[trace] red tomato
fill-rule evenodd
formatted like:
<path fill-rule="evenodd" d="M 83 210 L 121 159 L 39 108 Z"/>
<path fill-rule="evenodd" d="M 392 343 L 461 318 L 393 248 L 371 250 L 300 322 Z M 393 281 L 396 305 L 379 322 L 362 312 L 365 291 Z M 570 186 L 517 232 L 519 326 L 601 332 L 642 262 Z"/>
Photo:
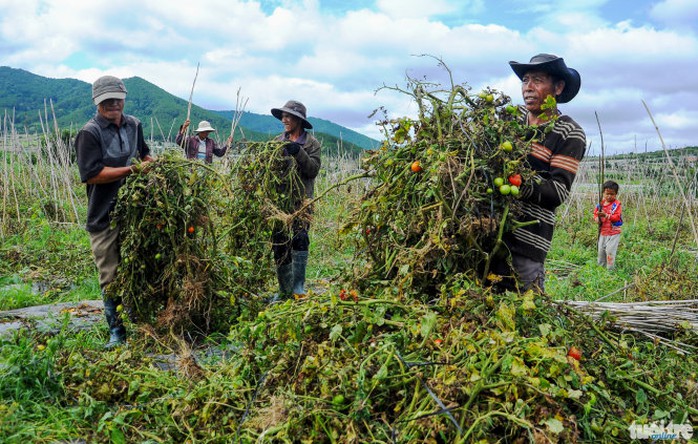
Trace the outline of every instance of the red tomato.
<path fill-rule="evenodd" d="M 419 160 L 415 160 L 412 164 L 411 166 L 411 170 L 416 173 L 422 170 L 422 168 Z"/>
<path fill-rule="evenodd" d="M 520 174 L 516 173 L 517 174 L 513 174 L 508 177 L 508 180 L 510 184 L 515 186 L 520 187 L 522 183 L 522 178 Z"/>
<path fill-rule="evenodd" d="M 581 360 L 582 353 L 580 349 L 574 346 L 571 346 L 569 350 L 567 356 L 568 356 L 578 361 Z"/>

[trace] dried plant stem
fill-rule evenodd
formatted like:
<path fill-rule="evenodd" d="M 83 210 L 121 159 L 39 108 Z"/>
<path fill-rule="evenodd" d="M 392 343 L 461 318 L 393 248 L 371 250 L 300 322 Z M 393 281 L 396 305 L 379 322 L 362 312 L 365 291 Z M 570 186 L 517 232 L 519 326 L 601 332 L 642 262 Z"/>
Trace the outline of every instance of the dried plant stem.
<path fill-rule="evenodd" d="M 654 339 L 661 338 L 661 342 L 685 353 L 698 353 L 698 346 L 677 342 L 657 335 L 664 334 L 669 334 L 681 329 L 688 329 L 698 332 L 698 299 L 686 300 L 655 301 L 623 303 L 572 301 L 557 301 L 558 304 L 574 307 L 579 311 L 590 315 L 593 319 L 597 320 L 610 315 L 613 324 L 625 330 L 643 334 Z"/>

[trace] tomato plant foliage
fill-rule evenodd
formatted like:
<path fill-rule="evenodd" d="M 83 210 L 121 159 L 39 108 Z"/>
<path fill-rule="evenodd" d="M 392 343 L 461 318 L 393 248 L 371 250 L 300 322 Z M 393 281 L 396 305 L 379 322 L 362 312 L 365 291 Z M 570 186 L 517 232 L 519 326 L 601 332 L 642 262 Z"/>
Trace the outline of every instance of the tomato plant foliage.
<path fill-rule="evenodd" d="M 465 273 L 475 279 L 486 277 L 492 260 L 503 257 L 502 233 L 516 228 L 520 210 L 520 201 L 508 192 L 487 192 L 493 188 L 499 190 L 504 177 L 515 175 L 529 177 L 533 176 L 525 161 L 531 143 L 530 128 L 522 122 L 523 111 L 512 105 L 509 97 L 490 88 L 475 94 L 466 83 L 445 88 L 433 84 L 410 79 L 405 89 L 395 88 L 398 92 L 411 96 L 418 106 L 418 117 L 385 119 L 381 122 L 385 139 L 380 149 L 371 152 L 364 158 L 363 168 L 373 176 L 372 186 L 366 191 L 346 227 L 344 232 L 354 233 L 367 265 L 355 269 L 355 283 L 364 286 L 376 281 L 390 280 L 400 289 L 410 289 L 416 293 L 433 294 L 440 284 L 456 273 Z M 422 172 L 418 174 L 409 174 L 413 159 L 419 159 Z"/>

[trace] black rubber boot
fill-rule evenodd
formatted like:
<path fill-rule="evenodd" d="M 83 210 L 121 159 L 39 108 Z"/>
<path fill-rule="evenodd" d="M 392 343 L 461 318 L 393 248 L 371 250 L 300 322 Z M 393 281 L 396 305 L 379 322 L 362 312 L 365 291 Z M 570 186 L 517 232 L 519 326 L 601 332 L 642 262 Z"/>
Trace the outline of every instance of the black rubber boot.
<path fill-rule="evenodd" d="M 113 299 L 104 297 L 104 311 L 110 334 L 109 341 L 105 344 L 105 348 L 108 349 L 124 344 L 126 341 L 126 331 L 121 318 L 121 314 L 116 310 L 119 305 L 119 302 Z"/>
<path fill-rule="evenodd" d="M 304 286 L 305 286 L 305 280 L 308 255 L 308 251 L 300 251 L 292 250 L 293 280 L 293 294 L 304 296 L 306 293 Z"/>

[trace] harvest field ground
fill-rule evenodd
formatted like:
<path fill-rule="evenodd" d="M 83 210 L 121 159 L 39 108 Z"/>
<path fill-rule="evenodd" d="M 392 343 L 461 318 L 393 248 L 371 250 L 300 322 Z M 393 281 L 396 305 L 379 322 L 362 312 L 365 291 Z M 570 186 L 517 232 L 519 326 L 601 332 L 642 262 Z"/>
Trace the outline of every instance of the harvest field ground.
<path fill-rule="evenodd" d="M 690 425 L 674 442 L 687 442 L 688 430 L 698 436 L 698 272 L 696 149 L 606 158 L 602 175 L 619 182 L 624 224 L 615 270 L 608 271 L 596 265 L 598 228 L 591 217 L 599 196 L 600 159 L 585 158 L 569 200 L 557 210 L 557 227 L 547 262 L 546 294 L 496 292 L 482 284 L 482 277 L 448 264 L 430 271 L 440 285 L 435 288 L 423 280 L 412 249 L 397 257 L 369 251 L 381 224 L 366 224 L 361 212 L 384 203 L 370 200 L 377 179 L 363 174 L 365 158 L 325 158 L 317 181 L 312 224 L 307 297 L 268 304 L 276 286 L 266 221 L 271 217 L 261 195 L 248 189 L 250 177 L 264 185 L 265 152 L 232 154 L 206 168 L 184 159 L 178 150 L 153 144 L 155 154 L 164 159 L 153 175 L 205 200 L 190 201 L 201 231 L 188 237 L 183 227 L 157 228 L 149 207 L 137 203 L 132 186 L 122 213 L 126 223 L 144 223 L 141 238 L 128 238 L 135 261 L 143 261 L 144 273 L 134 266 L 123 273 L 130 281 L 113 290 L 135 303 L 145 303 L 127 287 L 135 282 L 154 297 L 160 294 L 146 283 L 163 270 L 180 270 L 182 279 L 174 290 L 181 298 L 192 285 L 213 298 L 204 325 L 186 319 L 164 325 L 162 316 L 135 323 L 127 319 L 128 346 L 105 351 L 106 321 L 78 331 L 65 325 L 48 333 L 28 326 L 0 337 L 0 441 L 7 443 L 103 442 L 126 443 L 325 442 L 447 442 L 631 442 L 643 425 Z M 101 298 L 85 224 L 87 199 L 75 165 L 72 143 L 49 130 L 35 138 L 4 128 L 0 149 L 0 310 Z M 391 168 L 407 180 L 403 194 L 424 192 L 411 178 L 441 173 L 420 148 Z M 408 203 L 393 200 L 395 222 L 391 237 L 403 230 L 428 230 L 428 223 L 413 225 Z M 180 255 L 163 265 L 138 255 L 148 245 L 148 254 L 175 251 Z M 636 313 L 630 304 L 665 303 Z M 373 272 L 379 259 L 388 264 L 382 277 Z M 409 171 L 413 158 L 421 158 L 423 171 Z M 164 186 L 150 195 L 152 199 L 168 199 Z M 175 356 L 172 366 L 162 366 L 158 356 Z M 195 280 L 202 273 L 211 279 Z"/>

